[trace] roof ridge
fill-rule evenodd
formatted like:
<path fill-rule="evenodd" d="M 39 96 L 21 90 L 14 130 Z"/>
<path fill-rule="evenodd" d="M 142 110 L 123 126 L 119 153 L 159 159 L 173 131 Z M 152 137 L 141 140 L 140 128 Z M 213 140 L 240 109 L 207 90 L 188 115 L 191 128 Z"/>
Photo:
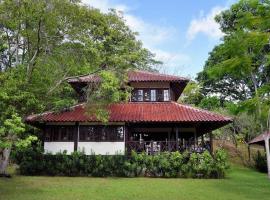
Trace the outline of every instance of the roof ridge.
<path fill-rule="evenodd" d="M 180 78 L 190 80 L 188 78 L 176 75 L 167 74 L 158 72 L 155 72 L 143 70 L 137 69 L 139 70 L 134 69 L 136 70 L 131 70 L 127 72 L 137 72 L 135 71 L 139 72 L 151 74 L 163 76 L 173 77 L 176 78 Z"/>
<path fill-rule="evenodd" d="M 185 77 L 183 77 L 174 75 L 159 73 L 161 72 L 155 72 L 140 70 L 134 69 L 136 70 L 128 70 L 127 73 L 128 78 L 130 82 L 135 81 L 167 81 L 171 82 L 178 81 L 187 81 L 191 80 Z M 99 81 L 100 76 L 97 74 L 92 74 L 91 73 L 82 75 L 68 77 L 64 80 L 66 80 L 71 83 L 74 82 L 92 82 Z"/>

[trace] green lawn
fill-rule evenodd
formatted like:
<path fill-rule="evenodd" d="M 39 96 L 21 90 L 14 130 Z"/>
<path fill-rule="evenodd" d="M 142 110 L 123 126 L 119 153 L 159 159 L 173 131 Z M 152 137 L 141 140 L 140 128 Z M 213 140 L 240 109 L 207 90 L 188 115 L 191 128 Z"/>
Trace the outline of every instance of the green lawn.
<path fill-rule="evenodd" d="M 132 199 L 148 200 L 152 199 L 157 200 L 167 199 L 165 200 L 183 199 L 188 200 L 211 199 L 216 200 L 231 199 L 236 200 L 247 199 L 270 199 L 270 183 L 265 174 L 258 173 L 249 169 L 238 167 L 233 167 L 230 171 L 227 178 L 222 180 L 209 180 L 187 179 L 170 179 L 148 178 L 89 178 L 85 177 L 81 178 L 63 177 L 39 177 L 15 176 L 10 179 L 0 179 L 0 200 L 30 200 L 34 199 L 41 200 L 45 199 L 51 200 L 62 199 L 66 200 L 97 199 L 133 200 Z"/>

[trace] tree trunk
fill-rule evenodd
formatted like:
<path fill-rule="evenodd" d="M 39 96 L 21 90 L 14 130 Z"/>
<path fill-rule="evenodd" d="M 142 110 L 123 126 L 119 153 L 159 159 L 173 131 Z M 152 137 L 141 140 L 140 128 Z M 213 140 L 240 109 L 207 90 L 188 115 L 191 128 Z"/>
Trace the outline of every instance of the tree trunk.
<path fill-rule="evenodd" d="M 268 173 L 268 177 L 270 180 L 270 158 L 269 143 L 269 136 L 267 135 L 265 139 L 265 146 L 267 161 L 267 165 Z"/>
<path fill-rule="evenodd" d="M 11 153 L 11 148 L 5 148 L 2 153 L 2 156 L 0 158 L 0 174 L 6 174 L 6 169 L 8 165 L 9 161 L 10 151 Z"/>
<path fill-rule="evenodd" d="M 261 114 L 262 112 L 260 103 L 260 99 L 258 91 L 258 83 L 256 79 L 256 77 L 254 73 L 251 73 L 251 79 L 254 87 L 256 100 L 257 100 L 257 107 L 259 118 L 259 122 L 261 119 Z M 263 132 L 264 128 L 263 129 L 263 124 L 261 123 L 260 122 L 261 132 Z M 258 118 L 257 119 L 258 121 Z"/>

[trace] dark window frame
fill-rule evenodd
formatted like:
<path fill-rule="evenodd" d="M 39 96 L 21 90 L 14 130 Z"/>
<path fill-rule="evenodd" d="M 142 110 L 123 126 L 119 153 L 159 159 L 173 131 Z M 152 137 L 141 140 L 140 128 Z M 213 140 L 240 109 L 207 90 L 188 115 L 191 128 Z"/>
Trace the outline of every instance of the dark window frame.
<path fill-rule="evenodd" d="M 131 102 L 167 102 L 172 100 L 172 97 L 170 88 L 134 88 L 131 94 L 131 99 L 130 97 Z M 138 90 L 142 90 L 143 92 L 143 101 L 139 101 L 138 98 Z M 151 94 L 151 90 L 155 90 L 156 96 L 155 101 L 152 101 Z M 168 90 L 168 100 L 165 101 L 164 98 L 164 90 Z M 144 94 L 146 94 L 146 91 L 149 95 L 148 97 Z"/>
<path fill-rule="evenodd" d="M 124 142 L 125 134 L 125 129 L 123 125 L 110 125 L 106 126 L 98 125 L 80 125 L 79 127 L 80 131 L 79 138 L 78 142 Z M 44 141 L 47 142 L 73 142 L 75 141 L 75 137 L 77 137 L 78 131 L 78 127 L 76 126 L 68 125 L 64 126 L 50 125 L 51 126 L 46 126 L 44 136 Z M 92 134 L 87 133 L 91 128 Z M 63 139 L 65 137 L 68 139 Z"/>
<path fill-rule="evenodd" d="M 124 137 L 125 139 L 124 133 L 125 135 L 124 126 L 122 125 L 110 125 L 106 126 L 96 125 L 81 125 L 80 128 L 80 133 L 79 142 L 124 142 Z M 88 127 L 94 127 L 94 138 L 93 136 L 90 140 L 86 140 L 84 136 L 82 135 L 84 134 L 86 134 L 81 131 L 83 128 L 87 128 Z M 122 127 L 122 133 L 120 133 L 119 134 L 117 129 L 119 128 Z M 120 134 L 120 136 L 118 135 Z"/>
<path fill-rule="evenodd" d="M 74 142 L 74 137 L 76 137 L 77 130 L 76 132 L 76 126 L 72 125 L 59 125 L 61 126 L 55 125 L 48 125 L 50 126 L 46 126 L 45 131 L 44 141 L 47 142 Z M 66 139 L 63 138 L 65 137 Z"/>

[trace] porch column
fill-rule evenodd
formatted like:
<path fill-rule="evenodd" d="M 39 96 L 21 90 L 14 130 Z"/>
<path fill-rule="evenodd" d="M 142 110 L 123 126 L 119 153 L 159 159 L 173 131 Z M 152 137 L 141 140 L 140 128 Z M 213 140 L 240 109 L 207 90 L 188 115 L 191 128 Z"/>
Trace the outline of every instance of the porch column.
<path fill-rule="evenodd" d="M 201 141 L 204 146 L 204 135 L 201 136 Z"/>
<path fill-rule="evenodd" d="M 172 132 L 168 131 L 168 141 L 167 148 L 168 146 L 168 151 L 171 152 L 171 142 L 170 144 L 171 138 L 171 133 Z"/>
<path fill-rule="evenodd" d="M 75 124 L 76 130 L 74 138 L 74 152 L 78 150 L 78 146 L 79 136 L 80 129 L 79 131 L 79 122 L 76 122 Z"/>
<path fill-rule="evenodd" d="M 127 125 L 125 123 L 124 130 L 124 136 L 125 150 L 126 153 L 130 154 L 130 150 L 128 145 L 128 141 L 130 141 L 129 130 Z"/>
<path fill-rule="evenodd" d="M 212 155 L 213 151 L 213 137 L 212 132 L 209 133 L 210 141 L 210 152 Z"/>
<path fill-rule="evenodd" d="M 181 149 L 179 147 L 179 131 L 177 126 L 176 128 L 176 140 L 177 150 Z"/>
<path fill-rule="evenodd" d="M 197 147 L 197 133 L 195 128 L 194 135 L 194 146 Z"/>

